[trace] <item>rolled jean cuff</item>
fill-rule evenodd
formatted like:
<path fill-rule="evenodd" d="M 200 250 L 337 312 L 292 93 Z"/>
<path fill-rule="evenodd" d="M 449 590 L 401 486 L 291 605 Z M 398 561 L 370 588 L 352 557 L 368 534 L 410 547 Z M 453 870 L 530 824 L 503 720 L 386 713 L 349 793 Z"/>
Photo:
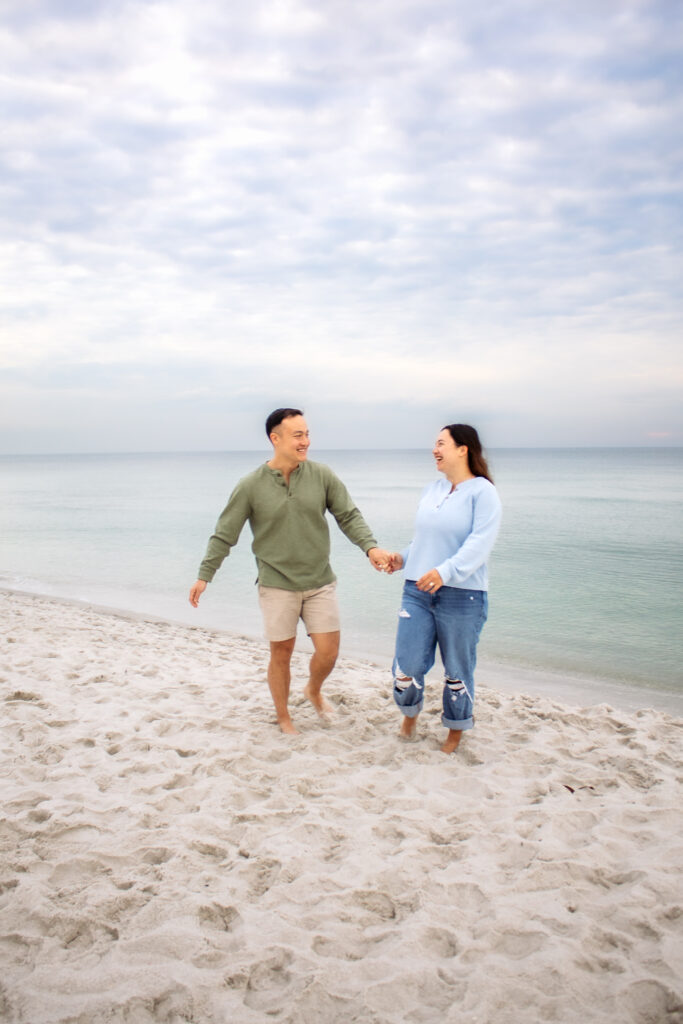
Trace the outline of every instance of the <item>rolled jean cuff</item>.
<path fill-rule="evenodd" d="M 453 720 L 448 719 L 443 714 L 441 720 L 443 725 L 452 730 L 458 730 L 465 731 L 473 728 L 474 722 L 473 716 L 467 719 Z"/>
<path fill-rule="evenodd" d="M 424 705 L 424 700 L 419 705 L 415 705 L 407 706 L 397 705 L 399 709 L 403 714 L 405 716 L 410 718 L 417 717 L 420 713 Z"/>

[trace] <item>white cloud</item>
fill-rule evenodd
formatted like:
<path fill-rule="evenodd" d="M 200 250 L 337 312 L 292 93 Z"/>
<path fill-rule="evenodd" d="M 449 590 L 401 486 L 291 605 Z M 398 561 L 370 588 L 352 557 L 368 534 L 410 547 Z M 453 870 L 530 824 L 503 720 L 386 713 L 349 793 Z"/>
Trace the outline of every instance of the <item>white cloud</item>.
<path fill-rule="evenodd" d="M 0 63 L 9 104 L 0 139 L 2 220 L 0 361 L 14 389 L 22 373 L 22 403 L 12 405 L 11 445 L 35 440 L 47 396 L 55 418 L 72 397 L 56 369 L 81 365 L 81 382 L 99 399 L 102 444 L 136 392 L 127 373 L 98 374 L 97 367 L 140 367 L 139 379 L 156 402 L 240 398 L 267 403 L 272 382 L 339 403 L 373 403 L 377 385 L 396 402 L 445 403 L 465 388 L 475 397 L 473 417 L 504 416 L 540 440 L 573 429 L 572 412 L 602 388 L 604 415 L 591 418 L 592 441 L 621 436 L 631 444 L 630 415 L 640 380 L 644 407 L 680 384 L 676 354 L 680 333 L 680 100 L 675 88 L 677 4 L 545 4 L 538 0 L 513 0 L 478 7 L 440 2 L 306 3 L 265 0 L 240 8 L 213 0 L 115 3 L 62 1 L 16 5 L 0 38 Z M 141 448 L 158 438 L 151 401 L 148 425 L 137 412 Z M 683 439 L 681 421 L 652 431 Z M 201 418 L 195 420 L 197 445 L 204 446 Z M 172 374 L 193 368 L 184 387 Z"/>

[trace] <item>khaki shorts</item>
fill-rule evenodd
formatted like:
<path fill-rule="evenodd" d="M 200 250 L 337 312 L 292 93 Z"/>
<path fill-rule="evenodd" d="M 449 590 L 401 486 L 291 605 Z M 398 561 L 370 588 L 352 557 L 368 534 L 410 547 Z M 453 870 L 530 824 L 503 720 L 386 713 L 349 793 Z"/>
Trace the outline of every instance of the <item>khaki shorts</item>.
<path fill-rule="evenodd" d="M 319 588 L 303 591 L 292 591 L 274 587 L 258 586 L 259 601 L 263 617 L 266 637 L 270 642 L 284 641 L 296 636 L 298 621 L 303 620 L 308 634 L 335 632 L 340 629 L 340 622 L 336 591 L 336 583 L 334 582 Z"/>

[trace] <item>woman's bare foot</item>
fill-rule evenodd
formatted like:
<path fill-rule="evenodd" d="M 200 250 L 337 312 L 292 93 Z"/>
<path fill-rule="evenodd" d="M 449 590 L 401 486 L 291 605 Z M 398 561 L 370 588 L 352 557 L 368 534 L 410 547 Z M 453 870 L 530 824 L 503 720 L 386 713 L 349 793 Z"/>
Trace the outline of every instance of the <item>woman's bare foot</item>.
<path fill-rule="evenodd" d="M 293 723 L 289 717 L 278 720 L 278 724 L 280 729 L 283 734 L 290 735 L 300 735 L 299 731 L 295 727 Z"/>
<path fill-rule="evenodd" d="M 413 717 L 409 717 L 404 715 L 402 721 L 399 733 L 400 737 L 405 740 L 411 740 L 414 736 L 417 723 L 417 716 Z"/>
<path fill-rule="evenodd" d="M 334 711 L 334 707 L 327 702 L 320 692 L 315 693 L 311 691 L 310 686 L 306 686 L 303 692 L 304 695 L 311 703 L 320 717 L 325 718 L 332 715 Z"/>
<path fill-rule="evenodd" d="M 447 737 L 440 749 L 446 754 L 452 754 L 458 747 L 462 737 L 462 730 L 449 730 Z"/>

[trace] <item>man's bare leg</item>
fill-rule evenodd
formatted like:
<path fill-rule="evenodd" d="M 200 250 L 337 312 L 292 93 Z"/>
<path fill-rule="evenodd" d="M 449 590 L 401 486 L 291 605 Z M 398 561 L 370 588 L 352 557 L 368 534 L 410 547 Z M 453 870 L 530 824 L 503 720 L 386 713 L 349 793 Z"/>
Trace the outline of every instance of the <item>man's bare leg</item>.
<path fill-rule="evenodd" d="M 453 753 L 458 747 L 462 737 L 463 730 L 455 730 L 449 729 L 447 737 L 441 747 L 441 751 L 447 754 Z"/>
<path fill-rule="evenodd" d="M 313 705 L 320 716 L 334 711 L 332 707 L 322 696 L 321 691 L 323 683 L 334 667 L 338 656 L 340 641 L 340 631 L 311 634 L 311 639 L 314 646 L 314 653 L 310 662 L 310 674 L 309 681 L 304 691 L 304 695 Z"/>
<path fill-rule="evenodd" d="M 298 731 L 293 724 L 288 709 L 288 705 L 291 677 L 290 667 L 291 659 L 295 644 L 295 637 L 282 641 L 270 642 L 270 661 L 268 667 L 268 682 L 277 717 L 279 727 L 283 733 L 291 735 L 298 735 Z"/>

